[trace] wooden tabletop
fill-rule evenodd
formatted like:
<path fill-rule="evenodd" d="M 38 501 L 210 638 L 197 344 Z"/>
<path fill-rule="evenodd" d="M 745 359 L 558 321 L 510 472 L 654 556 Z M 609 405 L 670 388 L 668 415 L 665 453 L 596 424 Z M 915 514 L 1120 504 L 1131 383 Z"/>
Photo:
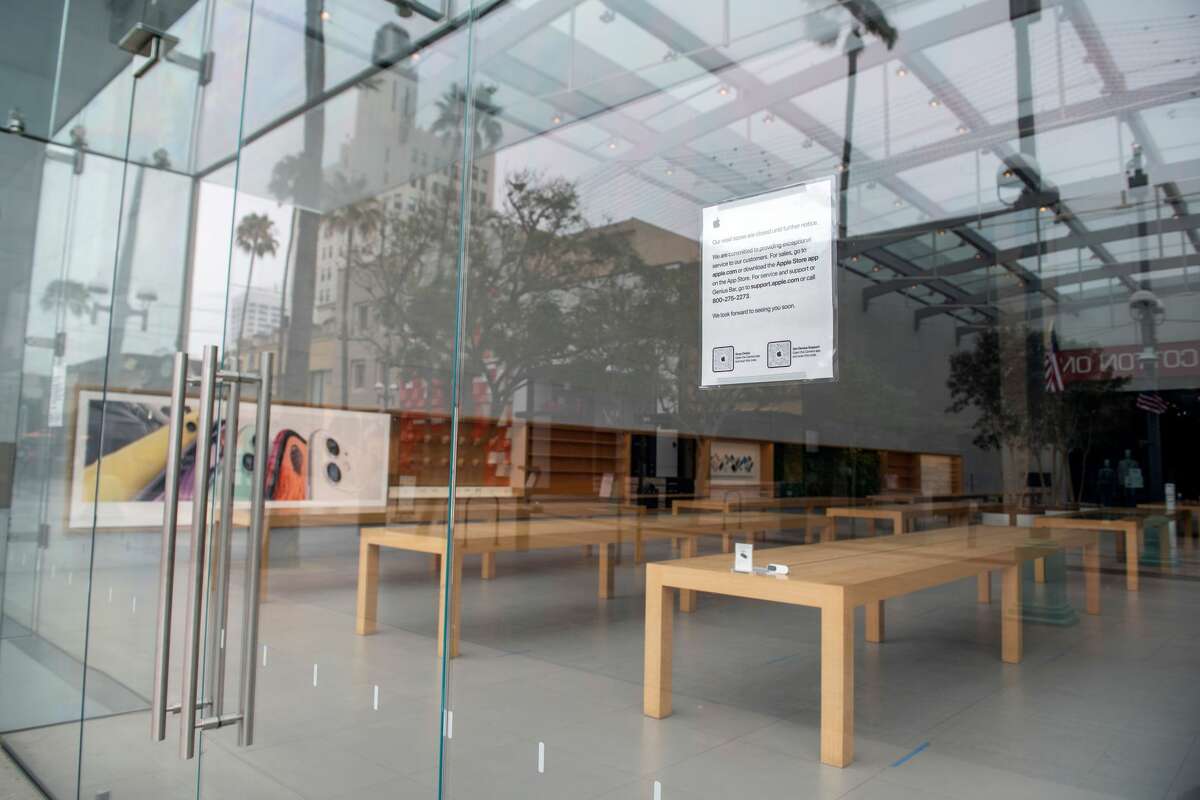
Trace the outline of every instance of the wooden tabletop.
<path fill-rule="evenodd" d="M 784 509 L 789 508 L 806 509 L 853 503 L 857 498 L 820 496 L 802 497 L 773 497 L 741 496 L 732 491 L 726 496 L 714 496 L 689 500 L 676 501 L 671 505 L 674 511 L 688 510 L 701 511 L 751 511 L 767 509 Z"/>
<path fill-rule="evenodd" d="M 856 605 L 913 591 L 913 578 L 921 573 L 936 572 L 935 584 L 946 581 L 944 573 L 960 571 L 962 577 L 1018 563 L 1018 548 L 1078 546 L 1095 541 L 1083 532 L 1052 531 L 1048 537 L 1035 539 L 1028 530 L 1009 527 L 973 525 L 893 537 L 846 540 L 812 545 L 776 547 L 756 553 L 756 561 L 788 565 L 789 575 L 776 577 L 732 572 L 730 556 L 722 554 L 648 564 L 647 569 L 659 574 L 664 585 L 809 605 L 807 601 L 832 587 L 846 591 L 848 599 Z"/>

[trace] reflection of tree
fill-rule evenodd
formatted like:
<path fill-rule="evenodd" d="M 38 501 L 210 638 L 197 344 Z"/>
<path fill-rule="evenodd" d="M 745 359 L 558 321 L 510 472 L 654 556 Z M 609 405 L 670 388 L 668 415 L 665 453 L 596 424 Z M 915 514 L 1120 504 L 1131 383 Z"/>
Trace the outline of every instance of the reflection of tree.
<path fill-rule="evenodd" d="M 345 235 L 346 256 L 339 293 L 340 316 L 339 337 L 340 346 L 341 404 L 347 407 L 349 398 L 349 327 L 351 278 L 356 256 L 355 236 L 360 233 L 367 241 L 382 227 L 382 213 L 378 202 L 372 199 L 350 202 L 351 198 L 361 197 L 365 189 L 365 179 L 350 180 L 340 173 L 335 173 L 331 181 L 330 190 L 333 196 L 345 199 L 346 203 L 328 214 L 327 224 L 331 230 Z"/>
<path fill-rule="evenodd" d="M 236 228 L 235 239 L 237 248 L 249 255 L 249 264 L 244 298 L 237 330 L 237 356 L 240 361 L 244 351 L 244 332 L 246 315 L 250 302 L 250 294 L 253 287 L 254 266 L 257 258 L 276 254 L 279 243 L 274 234 L 274 222 L 266 214 L 250 213 L 243 217 Z"/>
<path fill-rule="evenodd" d="M 594 371 L 615 362 L 646 328 L 638 319 L 650 316 L 629 278 L 644 268 L 625 235 L 589 225 L 580 213 L 577 189 L 569 182 L 522 171 L 505 179 L 505 199 L 500 209 L 477 208 L 471 216 L 466 291 L 467 321 L 460 346 L 464 375 L 487 380 L 493 413 L 501 413 L 521 386 L 544 375 Z M 356 247 L 356 275 L 380 323 L 368 341 L 387 366 L 403 369 L 418 364 L 447 367 L 454 337 L 447 311 L 454 306 L 455 276 L 452 264 L 439 256 L 449 236 L 435 223 L 443 210 L 440 203 L 421 200 L 414 211 L 389 216 L 387 234 L 377 255 Z"/>
<path fill-rule="evenodd" d="M 1044 386 L 1045 347 L 1041 333 L 1019 325 L 1011 330 L 988 329 L 977 336 L 974 349 L 954 353 L 950 359 L 950 375 L 947 385 L 953 401 L 947 411 L 958 413 L 970 409 L 976 411 L 974 444 L 984 450 L 1004 450 L 1013 463 L 1021 464 L 1027 455 L 1032 457 L 1039 473 L 1044 471 L 1044 459 L 1048 454 L 1059 501 L 1068 502 L 1081 498 L 1084 482 L 1073 489 L 1068 455 L 1078 451 L 1082 459 L 1081 473 L 1086 477 L 1086 461 L 1094 440 L 1114 419 L 1121 404 L 1118 392 L 1126 381 L 1108 376 L 1097 380 L 1070 383 L 1060 392 L 1046 392 Z M 1027 401 L 1021 406 L 1010 402 L 1012 394 L 1006 387 L 1023 387 Z M 1024 485 L 1005 485 L 1006 494 L 1017 495 L 1024 490 Z M 1006 338 L 1018 346 L 1006 347 L 1001 344 Z M 1024 470 L 1011 478 L 1024 479 Z"/>
<path fill-rule="evenodd" d="M 93 304 L 90 292 L 85 285 L 77 281 L 65 279 L 57 279 L 50 282 L 45 289 L 40 300 L 40 306 L 43 311 L 49 312 L 61 307 L 65 309 L 72 316 L 80 317 L 91 313 Z"/>

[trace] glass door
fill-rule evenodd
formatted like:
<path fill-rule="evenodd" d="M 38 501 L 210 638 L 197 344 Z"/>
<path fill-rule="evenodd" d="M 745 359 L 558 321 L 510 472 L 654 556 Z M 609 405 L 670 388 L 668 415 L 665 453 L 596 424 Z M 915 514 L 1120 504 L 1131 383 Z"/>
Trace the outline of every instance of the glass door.
<path fill-rule="evenodd" d="M 192 284 L 195 330 L 210 306 L 204 323 L 224 332 L 219 372 L 259 377 L 263 356 L 274 355 L 269 430 L 256 413 L 253 384 L 244 385 L 236 423 L 225 391 L 213 493 L 217 518 L 223 497 L 232 496 L 232 525 L 215 528 L 204 592 L 218 587 L 204 619 L 198 685 L 214 699 L 223 689 L 225 708 L 204 710 L 210 721 L 198 737 L 199 793 L 207 797 L 437 797 L 442 723 L 442 638 L 450 559 L 445 557 L 449 487 L 453 481 L 450 406 L 459 256 L 462 162 L 469 13 L 378 1 L 367 2 L 256 3 L 252 8 L 239 158 L 211 160 L 200 173 L 233 237 L 226 285 Z M 259 575 L 249 575 L 253 550 L 255 469 L 265 476 Z M 246 630 L 246 606 L 258 606 L 257 630 Z M 235 716 L 254 710 L 253 730 Z M 197 241 L 204 241 L 204 220 L 198 221 Z M 422 287 L 418 303 L 406 291 Z"/>
<path fill-rule="evenodd" d="M 192 302 L 191 283 L 224 286 L 228 269 L 229 218 L 211 218 L 212 201 L 196 171 L 204 152 L 236 153 L 247 27 L 235 4 L 213 1 L 140 4 L 71 4 L 31 11 L 14 37 L 15 66 L 2 85 L 14 97 L 1 143 L 9 163 L 3 195 L 17 257 L 8 262 L 12 314 L 5 317 L 6 386 L 13 403 L 4 481 L 13 505 L 5 521 L 3 684 L 0 720 L 4 746 L 51 797 L 160 796 L 195 793 L 196 764 L 178 759 L 173 725 L 163 742 L 151 736 L 159 588 L 165 552 L 162 545 L 174 354 L 221 344 L 222 330 L 194 323 L 206 311 Z M 184 532 L 175 551 L 185 575 L 191 537 Z M 178 668 L 166 676 L 170 691 L 178 698 Z M 180 618 L 184 596 L 182 579 L 175 584 Z M 210 218 L 200 242 L 196 221 Z M 195 431 L 181 438 L 195 452 Z M 176 667 L 182 649 L 175 631 Z M 18 75 L 23 65 L 35 79 Z"/>

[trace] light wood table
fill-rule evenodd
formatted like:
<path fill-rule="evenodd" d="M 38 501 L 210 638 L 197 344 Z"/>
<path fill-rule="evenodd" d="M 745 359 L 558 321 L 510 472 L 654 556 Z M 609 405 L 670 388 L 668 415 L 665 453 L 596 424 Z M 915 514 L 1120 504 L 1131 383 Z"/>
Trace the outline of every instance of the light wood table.
<path fill-rule="evenodd" d="M 696 537 L 720 534 L 700 526 L 671 528 L 663 531 L 650 526 L 639 529 L 637 516 L 615 517 L 504 519 L 455 525 L 453 547 L 448 547 L 445 525 L 420 524 L 366 528 L 361 531 L 357 595 L 356 632 L 367 636 L 376 630 L 379 586 L 379 556 L 381 548 L 393 548 L 443 557 L 450 550 L 449 564 L 440 571 L 438 650 L 442 652 L 443 642 L 448 642 L 450 658 L 458 656 L 463 558 L 467 555 L 478 553 L 491 565 L 486 577 L 494 576 L 494 556 L 500 552 L 522 552 L 590 545 L 599 547 L 598 598 L 607 599 L 613 596 L 615 573 L 615 549 L 625 542 L 645 538 L 683 538 L 687 549 L 692 553 Z M 448 638 L 446 634 L 447 618 L 450 625 Z"/>
<path fill-rule="evenodd" d="M 1002 493 L 978 493 L 934 494 L 928 495 L 912 492 L 897 492 L 868 495 L 867 499 L 874 502 L 890 504 L 907 503 L 955 502 L 975 500 L 980 501 L 988 501 L 1003 497 Z"/>
<path fill-rule="evenodd" d="M 948 517 L 951 525 L 966 524 L 978 507 L 977 501 L 957 501 L 953 502 L 919 503 L 905 503 L 886 505 L 858 505 L 831 507 L 826 509 L 825 514 L 830 517 L 863 519 L 872 522 L 872 533 L 876 521 L 890 521 L 893 533 L 908 533 L 917 519 L 938 516 Z"/>
<path fill-rule="evenodd" d="M 1200 536 L 1200 527 L 1196 524 L 1200 522 L 1200 502 L 1190 501 L 1180 501 L 1175 504 L 1175 509 L 1173 513 L 1181 517 L 1181 523 L 1180 536 L 1187 538 Z M 1165 503 L 1142 503 L 1137 506 L 1138 510 L 1161 514 L 1169 516 Z"/>
<path fill-rule="evenodd" d="M 1089 597 L 1099 594 L 1098 543 L 1083 531 L 1050 529 L 1042 540 L 1032 542 L 1028 530 L 1003 527 L 970 526 L 897 536 L 770 549 L 770 561 L 788 565 L 790 572 L 785 576 L 733 573 L 731 559 L 724 554 L 647 564 L 644 682 L 644 714 L 664 719 L 672 713 L 672 665 L 673 591 L 688 590 L 820 608 L 821 616 L 821 735 L 820 760 L 826 764 L 843 768 L 853 761 L 855 607 L 866 606 L 866 639 L 872 642 L 884 641 L 884 600 L 995 570 L 1002 572 L 1002 661 L 1018 664 L 1022 657 L 1020 565 L 1057 548 L 1083 547 Z"/>
<path fill-rule="evenodd" d="M 677 500 L 672 505 L 672 513 L 679 514 L 684 511 L 737 512 L 794 509 L 809 511 L 815 508 L 824 508 L 856 502 L 856 498 L 846 497 L 759 497 L 755 496 L 743 497 L 732 491 L 721 497 L 713 496 L 689 500 Z"/>
<path fill-rule="evenodd" d="M 1105 508 L 1075 512 L 1068 514 L 1054 514 L 1035 517 L 1032 524 L 1035 529 L 1063 530 L 1068 529 L 1090 532 L 1095 535 L 1113 533 L 1116 537 L 1118 558 L 1124 556 L 1126 568 L 1126 587 L 1128 591 L 1139 591 L 1139 576 L 1140 540 L 1145 520 L 1152 516 L 1175 516 L 1178 523 L 1185 511 L 1178 506 L 1174 514 L 1139 508 L 1135 509 Z M 1169 536 L 1162 536 L 1160 543 L 1160 556 L 1165 564 L 1170 562 L 1170 545 Z M 1044 565 L 1035 565 L 1035 579 L 1044 583 Z"/>
<path fill-rule="evenodd" d="M 419 522 L 440 523 L 443 532 L 447 505 L 445 498 L 439 501 L 422 501 L 416 504 L 406 504 L 381 507 L 341 506 L 327 507 L 267 507 L 265 511 L 260 566 L 260 597 L 263 601 L 267 599 L 271 534 L 273 527 L 283 530 L 292 529 L 330 527 L 350 527 L 357 530 L 367 526 L 379 526 L 391 523 Z M 455 515 L 460 520 L 492 519 L 490 508 L 460 508 Z M 233 527 L 250 529 L 250 510 L 241 509 L 233 513 Z M 518 505 L 495 513 L 515 517 L 528 517 L 530 509 Z M 489 578 L 494 567 L 486 557 L 481 566 L 482 577 Z M 439 566 L 435 559 L 434 570 Z"/>

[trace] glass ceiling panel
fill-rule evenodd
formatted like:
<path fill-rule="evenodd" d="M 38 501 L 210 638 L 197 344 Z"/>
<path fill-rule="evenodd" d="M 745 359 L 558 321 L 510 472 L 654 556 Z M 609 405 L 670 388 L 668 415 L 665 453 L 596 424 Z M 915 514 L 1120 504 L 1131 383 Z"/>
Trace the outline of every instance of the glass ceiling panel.
<path fill-rule="evenodd" d="M 1200 126 L 1200 98 L 1193 97 L 1179 102 L 1143 110 L 1139 114 L 1143 122 L 1150 131 L 1162 160 L 1168 164 L 1200 159 L 1200 143 L 1196 136 L 1196 131 Z M 1193 57 L 1193 73 L 1198 71 Z M 1190 174 L 1198 174 L 1194 168 Z M 1173 171 L 1169 177 L 1176 177 Z"/>
<path fill-rule="evenodd" d="M 1117 2 L 1088 4 L 1087 8 L 1094 20 L 1099 40 L 1103 42 L 1129 89 L 1135 89 L 1196 74 L 1194 60 L 1200 40 L 1200 20 L 1194 0 L 1146 0 L 1146 2 L 1124 3 Z"/>
<path fill-rule="evenodd" d="M 937 44 L 922 51 L 942 75 L 958 75 L 952 86 L 992 125 L 1013 122 L 1016 116 L 1015 46 L 1012 26 L 1008 23 L 989 27 Z M 905 84 L 915 87 L 910 90 L 915 108 L 917 102 L 926 103 L 944 86 L 925 86 L 911 71 L 904 80 Z M 950 124 L 950 131 L 961 121 L 956 120 Z"/>

